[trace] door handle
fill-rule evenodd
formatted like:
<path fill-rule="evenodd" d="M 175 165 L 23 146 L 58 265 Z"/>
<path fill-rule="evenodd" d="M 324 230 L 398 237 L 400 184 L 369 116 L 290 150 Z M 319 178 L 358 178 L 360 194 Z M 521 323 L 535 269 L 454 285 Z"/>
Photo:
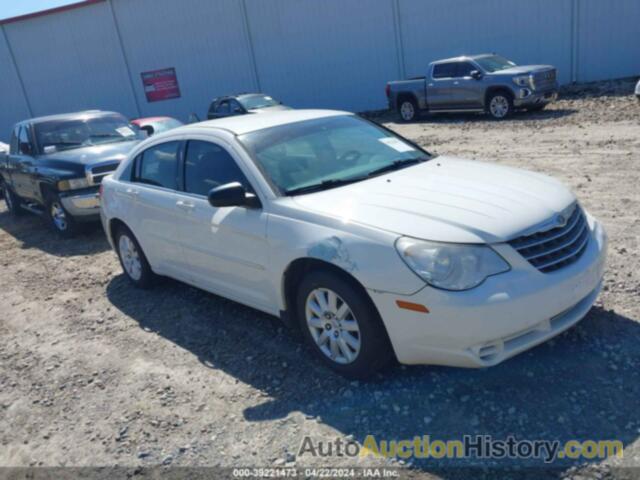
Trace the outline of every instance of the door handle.
<path fill-rule="evenodd" d="M 193 203 L 187 202 L 180 200 L 179 199 L 176 203 L 176 206 L 179 208 L 186 210 L 192 210 L 195 206 Z"/>
<path fill-rule="evenodd" d="M 459 85 L 459 81 L 454 81 L 453 84 L 455 85 Z"/>
<path fill-rule="evenodd" d="M 126 194 L 133 197 L 137 197 L 139 195 L 139 191 L 133 188 L 127 188 L 125 191 Z"/>

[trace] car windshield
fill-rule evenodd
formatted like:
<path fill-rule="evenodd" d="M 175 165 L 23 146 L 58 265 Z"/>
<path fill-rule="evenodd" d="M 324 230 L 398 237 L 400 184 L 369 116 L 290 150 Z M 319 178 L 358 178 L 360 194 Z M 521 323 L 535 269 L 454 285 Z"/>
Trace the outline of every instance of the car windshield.
<path fill-rule="evenodd" d="M 270 182 L 284 195 L 296 195 L 330 188 L 367 179 L 390 171 L 408 167 L 431 158 L 430 154 L 412 143 L 381 127 L 354 115 L 340 115 L 278 126 L 241 135 L 239 139 Z"/>
<path fill-rule="evenodd" d="M 45 154 L 65 150 L 116 142 L 130 141 L 142 138 L 141 134 L 136 132 L 125 118 L 119 114 L 94 116 L 90 115 L 67 120 L 53 120 L 36 123 L 34 129 L 37 143 L 41 153 Z"/>
<path fill-rule="evenodd" d="M 275 106 L 281 103 L 271 97 L 266 95 L 257 94 L 255 95 L 251 95 L 241 96 L 237 98 L 237 99 L 246 110 L 249 110 Z"/>
<path fill-rule="evenodd" d="M 486 72 L 491 73 L 510 68 L 516 66 L 515 63 L 499 55 L 492 55 L 490 56 L 475 58 L 475 62 L 479 64 Z"/>

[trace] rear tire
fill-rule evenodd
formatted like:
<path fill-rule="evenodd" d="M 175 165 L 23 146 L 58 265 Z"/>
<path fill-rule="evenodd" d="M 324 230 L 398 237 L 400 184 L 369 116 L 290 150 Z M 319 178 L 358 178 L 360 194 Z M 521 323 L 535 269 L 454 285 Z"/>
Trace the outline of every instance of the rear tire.
<path fill-rule="evenodd" d="M 1 179 L 0 185 L 7 209 L 12 216 L 19 216 L 23 215 L 25 211 L 21 207 L 22 199 L 12 191 L 12 189 Z"/>
<path fill-rule="evenodd" d="M 398 110 L 401 120 L 406 123 L 414 121 L 418 116 L 418 108 L 417 104 L 414 99 L 410 98 L 405 98 L 399 101 Z"/>
<path fill-rule="evenodd" d="M 503 120 L 512 114 L 514 107 L 511 95 L 503 91 L 497 91 L 497 92 L 490 94 L 487 100 L 487 111 L 494 120 Z"/>
<path fill-rule="evenodd" d="M 117 254 L 124 272 L 131 283 L 138 288 L 147 289 L 151 287 L 156 283 L 157 277 L 153 272 L 143 251 L 134 235 L 128 228 L 122 226 L 117 229 L 114 237 L 114 241 Z"/>
<path fill-rule="evenodd" d="M 59 196 L 54 193 L 48 193 L 46 197 L 45 208 L 45 217 L 53 231 L 63 238 L 72 238 L 77 234 L 79 229 L 78 224 L 71 214 L 67 212 Z"/>
<path fill-rule="evenodd" d="M 371 376 L 389 364 L 394 357 L 382 320 L 370 299 L 363 290 L 341 276 L 329 271 L 317 270 L 306 275 L 299 286 L 296 298 L 296 311 L 302 334 L 317 358 L 339 374 L 352 379 L 363 379 Z"/>

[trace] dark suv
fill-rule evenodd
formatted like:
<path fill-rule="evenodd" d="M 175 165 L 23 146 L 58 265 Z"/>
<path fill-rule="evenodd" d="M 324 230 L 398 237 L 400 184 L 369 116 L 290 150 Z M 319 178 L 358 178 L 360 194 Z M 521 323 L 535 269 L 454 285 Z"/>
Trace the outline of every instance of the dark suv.
<path fill-rule="evenodd" d="M 210 105 L 207 117 L 209 119 L 224 118 L 224 117 L 254 113 L 258 113 L 266 111 L 287 110 L 291 108 L 284 105 L 270 96 L 260 93 L 247 93 L 238 95 L 219 97 L 214 99 Z"/>

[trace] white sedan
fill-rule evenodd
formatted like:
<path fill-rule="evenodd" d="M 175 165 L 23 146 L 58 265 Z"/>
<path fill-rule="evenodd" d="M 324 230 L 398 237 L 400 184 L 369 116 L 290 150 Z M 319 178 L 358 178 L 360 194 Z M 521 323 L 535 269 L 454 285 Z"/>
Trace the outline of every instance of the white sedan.
<path fill-rule="evenodd" d="M 102 183 L 102 218 L 105 231 L 118 254 L 126 275 L 135 286 L 149 287 L 157 275 L 168 276 L 282 318 L 290 326 L 300 328 L 314 353 L 333 369 L 351 378 L 365 377 L 395 359 L 404 364 L 436 364 L 466 367 L 491 366 L 565 331 L 586 315 L 600 291 L 608 242 L 602 226 L 580 206 L 573 194 L 559 182 L 544 175 L 496 165 L 436 155 L 386 129 L 350 113 L 321 110 L 294 110 L 253 116 L 234 117 L 185 126 L 153 137 L 139 144 L 111 177 Z"/>

